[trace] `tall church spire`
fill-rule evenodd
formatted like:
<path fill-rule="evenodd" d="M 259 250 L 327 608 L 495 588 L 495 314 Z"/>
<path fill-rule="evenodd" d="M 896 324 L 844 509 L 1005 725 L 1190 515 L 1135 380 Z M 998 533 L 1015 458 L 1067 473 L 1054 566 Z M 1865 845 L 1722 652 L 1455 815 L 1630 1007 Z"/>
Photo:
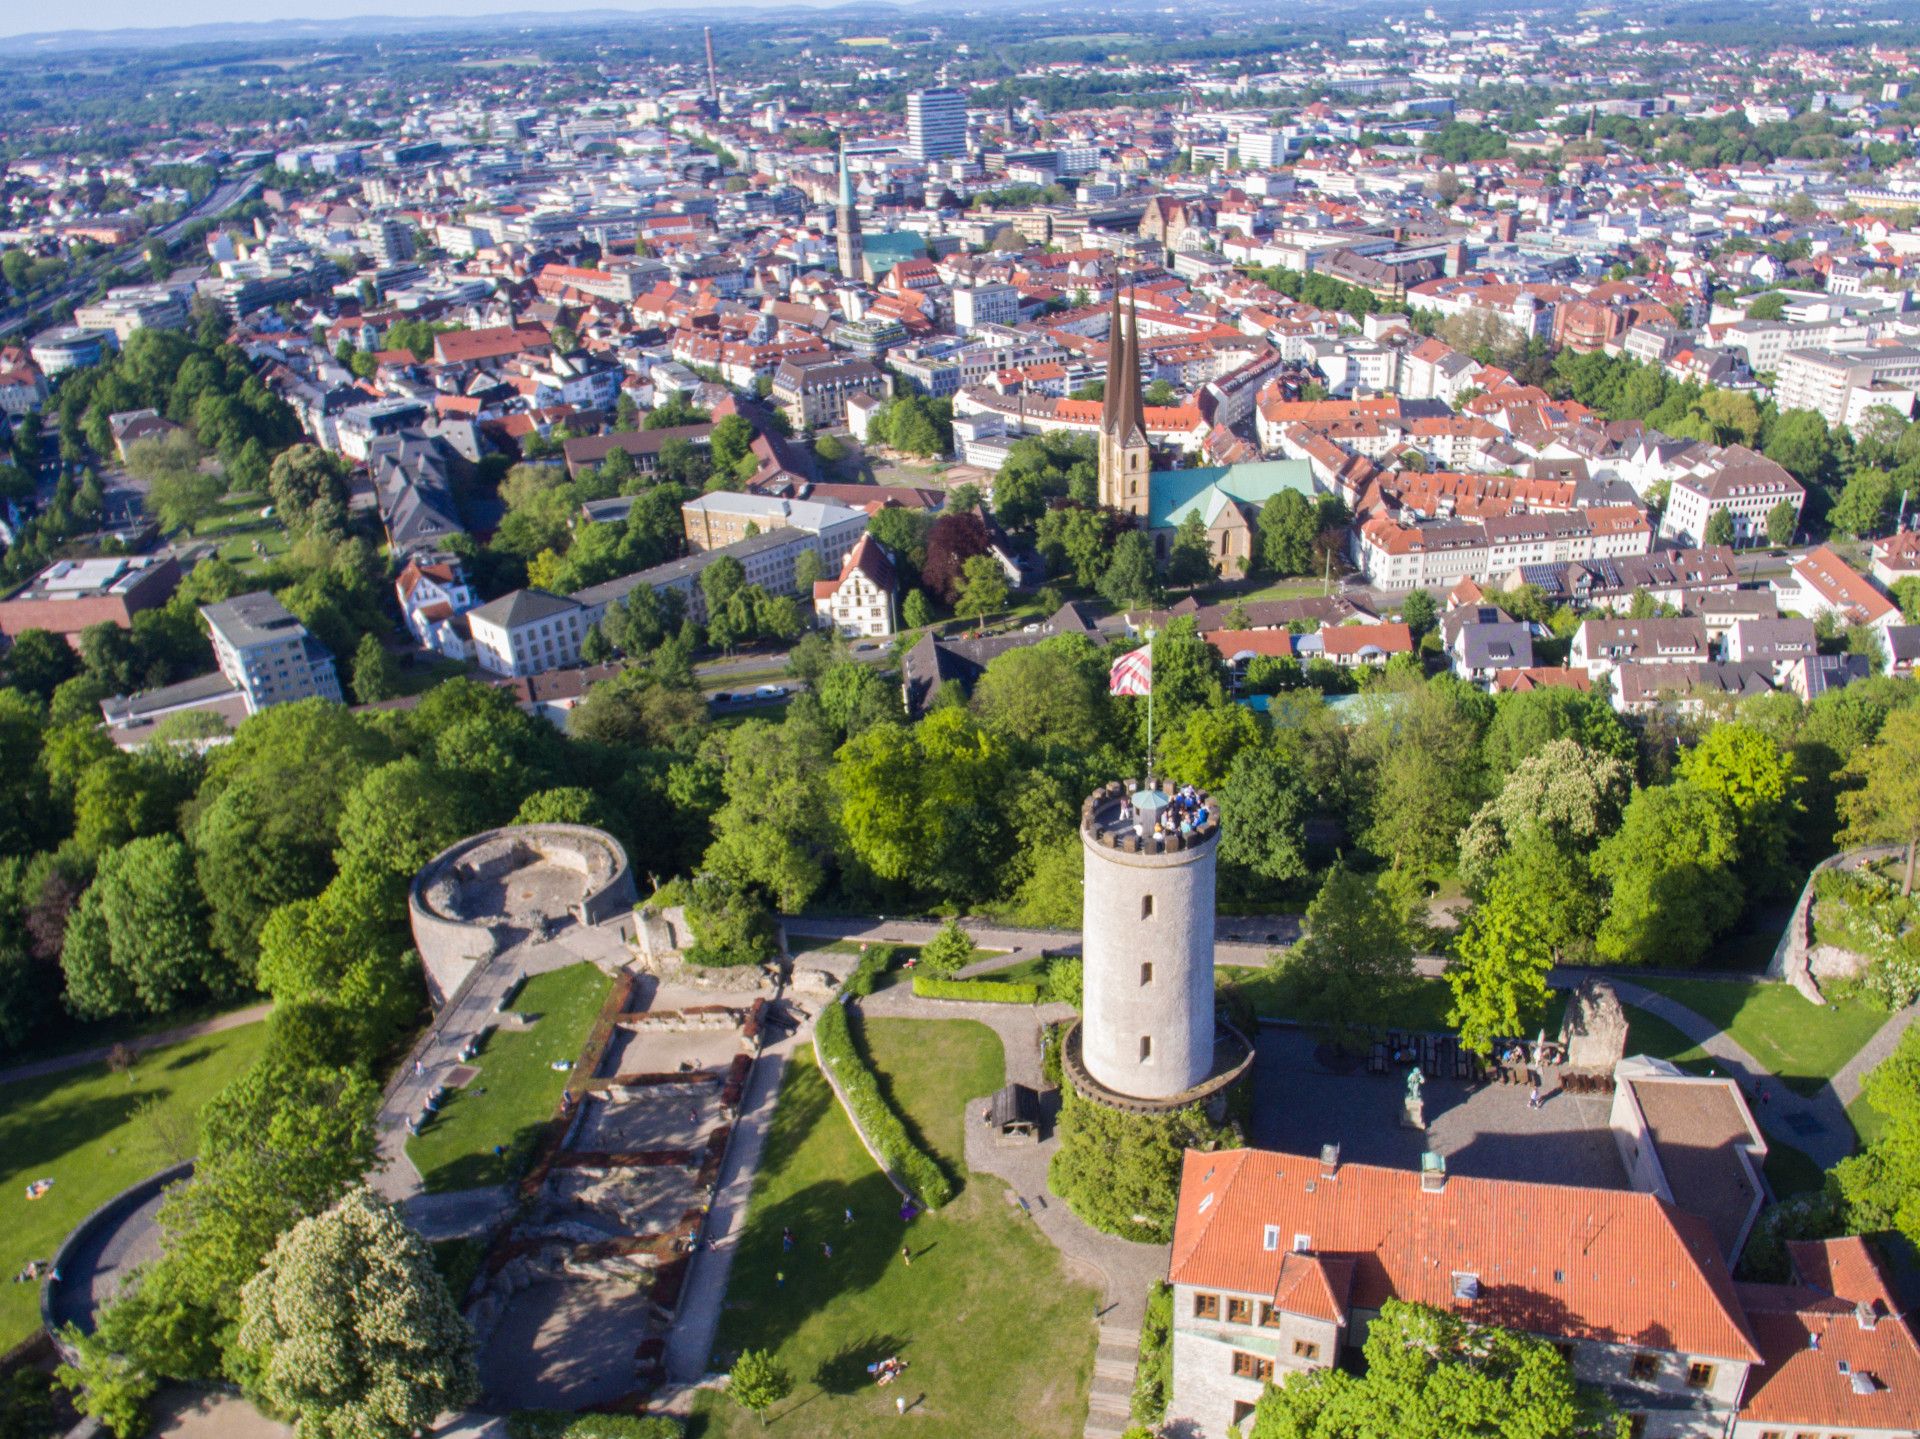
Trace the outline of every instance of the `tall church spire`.
<path fill-rule="evenodd" d="M 850 173 L 847 163 L 845 135 L 840 140 L 838 167 L 838 200 L 835 219 L 838 271 L 843 278 L 856 281 L 865 280 L 863 244 Z"/>
<path fill-rule="evenodd" d="M 1108 361 L 1099 444 L 1099 495 L 1102 505 L 1144 518 L 1149 513 L 1150 467 L 1139 380 L 1138 325 L 1132 314 L 1130 293 L 1127 312 L 1123 314 L 1120 292 L 1121 283 L 1117 274 L 1110 318 Z"/>

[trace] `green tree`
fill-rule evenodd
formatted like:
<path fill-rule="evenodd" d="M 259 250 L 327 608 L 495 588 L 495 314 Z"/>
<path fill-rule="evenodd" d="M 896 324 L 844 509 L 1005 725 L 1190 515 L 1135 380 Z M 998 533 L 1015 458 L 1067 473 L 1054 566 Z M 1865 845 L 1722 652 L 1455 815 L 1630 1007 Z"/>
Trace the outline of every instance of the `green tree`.
<path fill-rule="evenodd" d="M 70 645 L 49 630 L 26 629 L 18 634 L 0 659 L 4 663 L 6 682 L 16 689 L 47 702 L 61 683 L 75 675 L 80 667 L 78 658 Z"/>
<path fill-rule="evenodd" d="M 1683 781 L 1637 790 L 1623 812 L 1620 828 L 1596 848 L 1593 869 L 1612 886 L 1606 915 L 1595 938 L 1597 953 L 1612 963 L 1641 963 L 1682 967 L 1696 963 L 1715 935 L 1727 929 L 1739 915 L 1744 890 L 1732 867 L 1738 856 L 1738 825 L 1725 802 Z"/>
<path fill-rule="evenodd" d="M 302 444 L 287 449 L 274 459 L 268 474 L 268 488 L 280 517 L 295 533 L 343 534 L 346 529 L 349 494 L 343 464 L 330 454 L 314 446 Z"/>
<path fill-rule="evenodd" d="M 1920 1031 L 1908 1030 L 1893 1053 L 1873 1069 L 1862 1086 L 1865 1097 L 1884 1120 L 1880 1133 L 1861 1152 L 1838 1163 L 1831 1176 L 1845 1205 L 1847 1233 L 1867 1233 L 1896 1230 L 1912 1242 L 1920 1238 Z"/>
<path fill-rule="evenodd" d="M 1103 654 L 1081 636 L 1062 636 L 1007 651 L 990 662 L 974 688 L 973 708 L 990 730 L 1024 744 L 1081 753 L 1093 751 L 1109 734 L 1112 721 Z"/>
<path fill-rule="evenodd" d="M 1795 772 L 1793 759 L 1771 737 L 1749 724 L 1731 720 L 1714 725 L 1697 745 L 1681 754 L 1677 770 L 1683 779 L 1704 793 L 1720 799 L 1729 807 L 1738 831 L 1741 864 L 1756 889 L 1779 886 L 1785 877 L 1787 839 L 1802 810 L 1796 792 L 1802 780 Z"/>
<path fill-rule="evenodd" d="M 137 1361 L 113 1349 L 101 1334 L 87 1335 L 68 1325 L 62 1336 L 78 1357 L 75 1365 L 62 1364 L 56 1371 L 57 1383 L 75 1394 L 75 1409 L 97 1420 L 118 1439 L 135 1439 L 149 1431 L 147 1405 L 160 1382 Z"/>
<path fill-rule="evenodd" d="M 196 993 L 223 992 L 232 986 L 231 970 L 222 963 L 209 963 L 206 908 L 195 881 L 190 856 L 178 837 L 168 834 L 138 839 L 102 855 L 96 877 L 69 918 L 62 955 L 69 1007 L 82 1017 L 101 1018 L 141 1012 L 165 1013 Z"/>
<path fill-rule="evenodd" d="M 1430 592 L 1417 589 L 1410 592 L 1402 602 L 1401 616 L 1416 641 L 1435 629 L 1439 616 L 1438 607 Z"/>
<path fill-rule="evenodd" d="M 1629 798 L 1632 768 L 1620 758 L 1586 749 L 1574 738 L 1564 737 L 1550 741 L 1513 768 L 1498 794 L 1475 814 L 1460 842 L 1460 875 L 1471 891 L 1483 889 L 1496 866 L 1514 844 L 1538 836 L 1569 854 L 1583 855 L 1618 826 L 1621 810 Z"/>
<path fill-rule="evenodd" d="M 963 564 L 955 615 L 962 620 L 981 620 L 1006 608 L 1009 590 L 1004 571 L 998 561 L 990 555 L 975 555 L 967 558 Z"/>
<path fill-rule="evenodd" d="M 1199 1105 L 1153 1114 L 1130 1114 L 1082 1097 L 1069 1085 L 1063 1089 L 1058 1128 L 1061 1142 L 1049 1165 L 1049 1186 L 1085 1224 L 1136 1242 L 1165 1244 L 1171 1238 L 1183 1159 L 1186 1150 L 1217 1150 L 1238 1141 L 1233 1130 L 1211 1124 Z"/>
<path fill-rule="evenodd" d="M 1797 409 L 1782 413 L 1769 428 L 1763 451 L 1768 458 L 1780 464 L 1804 484 L 1814 484 L 1820 480 L 1830 458 L 1830 439 L 1825 419 L 1816 411 Z"/>
<path fill-rule="evenodd" d="M 742 1352 L 729 1373 L 728 1393 L 741 1407 L 758 1416 L 763 1426 L 767 1423 L 767 1411 L 789 1395 L 794 1387 L 791 1375 L 768 1351 L 748 1349 Z"/>
<path fill-rule="evenodd" d="M 1272 880 L 1282 882 L 1303 878 L 1309 872 L 1305 829 L 1314 807 L 1299 774 L 1272 748 L 1251 745 L 1234 756 L 1225 784 L 1213 793 L 1221 813 L 1220 861 Z"/>
<path fill-rule="evenodd" d="M 1305 933 L 1284 955 L 1284 972 L 1292 987 L 1294 1010 L 1301 1019 L 1349 1036 L 1366 1030 L 1414 983 L 1413 947 L 1403 912 L 1376 880 L 1335 864 L 1306 912 Z"/>
<path fill-rule="evenodd" d="M 1840 534 L 1862 539 L 1872 537 L 1883 528 L 1894 494 L 1894 479 L 1884 469 L 1861 467 L 1854 470 L 1841 494 L 1828 512 L 1828 521 L 1832 529 Z"/>
<path fill-rule="evenodd" d="M 934 622 L 933 608 L 924 591 L 915 587 L 907 593 L 902 605 L 902 620 L 907 629 L 920 629 Z"/>
<path fill-rule="evenodd" d="M 366 633 L 361 636 L 354 654 L 351 679 L 353 693 L 360 704 L 369 704 L 390 698 L 398 693 L 401 681 L 398 664 L 374 634 Z"/>
<path fill-rule="evenodd" d="M 1766 532 L 1768 543 L 1776 547 L 1790 545 L 1795 537 L 1798 521 L 1798 506 L 1790 499 L 1782 499 L 1769 510 L 1766 520 Z"/>
<path fill-rule="evenodd" d="M 1550 993 L 1545 980 L 1555 961 L 1550 932 L 1553 895 L 1544 892 L 1540 874 L 1527 866 L 1532 853 L 1545 848 L 1538 840 L 1516 847 L 1496 869 L 1482 899 L 1469 912 L 1454 943 L 1455 960 L 1445 974 L 1454 999 L 1447 1021 L 1457 1029 L 1463 1045 L 1483 1055 L 1491 1053 L 1495 1039 L 1523 1034 L 1544 1014 Z"/>
<path fill-rule="evenodd" d="M 1097 588 L 1101 596 L 1118 609 L 1133 608 L 1153 603 L 1159 596 L 1159 588 L 1155 577 L 1151 544 L 1146 535 L 1137 529 L 1123 533 L 1113 547 L 1111 558 L 1100 576 Z"/>
<path fill-rule="evenodd" d="M 1528 1439 L 1625 1439 L 1629 1427 L 1601 1392 L 1576 1384 L 1571 1364 L 1549 1340 L 1487 1324 L 1471 1322 L 1439 1308 L 1389 1298 L 1366 1333 L 1364 1373 L 1329 1367 L 1290 1373 L 1282 1384 L 1266 1387 L 1254 1415 L 1249 1439 L 1456 1439 L 1470 1435 Z"/>
<path fill-rule="evenodd" d="M 1261 558 L 1269 569 L 1280 575 L 1300 575 L 1313 572 L 1316 567 L 1312 546 L 1320 527 L 1312 506 L 1305 496 L 1287 488 L 1272 496 L 1262 507 L 1258 522 Z"/>
<path fill-rule="evenodd" d="M 921 947 L 918 965 L 935 978 L 950 978 L 976 958 L 978 949 L 956 920 L 949 919 L 930 941 Z"/>
<path fill-rule="evenodd" d="M 1838 796 L 1839 812 L 1847 823 L 1842 838 L 1851 843 L 1890 842 L 1906 846 L 1901 895 L 1912 896 L 1920 852 L 1920 709 L 1902 708 L 1888 715 L 1875 740 L 1862 746 L 1844 765 L 1842 775 L 1858 784 Z"/>
<path fill-rule="evenodd" d="M 430 1428 L 440 1414 L 472 1402 L 480 1394 L 471 1331 L 436 1269 L 430 1249 L 392 1206 L 363 1188 L 349 1194 L 325 1213 L 302 1221 L 279 1241 L 262 1270 L 243 1288 L 237 1367 L 248 1392 L 275 1411 L 293 1416 L 300 1439 L 407 1439 Z"/>
<path fill-rule="evenodd" d="M 1719 509 L 1714 511 L 1707 521 L 1702 538 L 1703 545 L 1711 547 L 1724 546 L 1731 546 L 1735 539 L 1735 531 L 1731 513 L 1725 509 Z"/>

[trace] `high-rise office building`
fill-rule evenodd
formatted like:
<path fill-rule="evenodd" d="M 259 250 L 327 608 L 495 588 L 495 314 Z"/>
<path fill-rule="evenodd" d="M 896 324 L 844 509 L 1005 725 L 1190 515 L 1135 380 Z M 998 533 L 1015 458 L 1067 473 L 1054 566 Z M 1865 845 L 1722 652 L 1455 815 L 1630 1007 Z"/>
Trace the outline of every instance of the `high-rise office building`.
<path fill-rule="evenodd" d="M 909 93 L 907 106 L 908 152 L 915 159 L 924 161 L 966 155 L 967 149 L 965 98 L 958 90 L 941 87 Z"/>

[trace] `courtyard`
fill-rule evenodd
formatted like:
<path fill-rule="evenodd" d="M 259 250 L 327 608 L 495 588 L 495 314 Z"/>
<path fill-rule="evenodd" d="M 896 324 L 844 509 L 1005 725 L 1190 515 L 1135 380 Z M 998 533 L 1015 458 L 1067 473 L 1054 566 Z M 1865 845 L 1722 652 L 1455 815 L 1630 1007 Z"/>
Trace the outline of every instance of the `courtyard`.
<path fill-rule="evenodd" d="M 1249 1140 L 1258 1147 L 1314 1155 L 1330 1142 L 1340 1144 L 1342 1161 L 1417 1170 L 1424 1150 L 1439 1152 L 1453 1174 L 1620 1189 L 1628 1186 L 1609 1126 L 1611 1094 L 1578 1094 L 1560 1089 L 1553 1073 L 1546 1074 L 1541 1107 L 1529 1107 L 1529 1086 L 1486 1080 L 1472 1086 L 1446 1077 L 1426 1081 L 1423 1092 L 1427 1129 L 1423 1132 L 1403 1125 L 1406 1066 L 1391 1066 L 1385 1075 L 1371 1075 L 1360 1062 L 1346 1073 L 1325 1063 L 1323 1041 L 1311 1030 L 1265 1024 L 1257 1036 Z"/>

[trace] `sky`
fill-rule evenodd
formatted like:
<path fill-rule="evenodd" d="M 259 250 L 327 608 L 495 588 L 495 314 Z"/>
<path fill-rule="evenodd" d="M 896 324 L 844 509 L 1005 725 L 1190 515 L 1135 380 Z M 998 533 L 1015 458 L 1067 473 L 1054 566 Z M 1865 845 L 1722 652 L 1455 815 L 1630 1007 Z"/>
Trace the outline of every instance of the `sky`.
<path fill-rule="evenodd" d="M 657 0 L 398 0 L 386 5 L 377 0 L 276 0 L 269 8 L 243 4 L 236 0 L 79 0 L 79 4 L 47 6 L 24 0 L 0 0 L 0 36 L 68 30 L 102 30 L 256 21 L 269 18 L 330 19 L 364 15 L 455 18 L 485 13 L 559 13 L 596 9 L 658 9 Z M 699 9 L 716 8 L 729 0 L 700 0 Z M 675 3 L 671 8 L 692 8 Z"/>

